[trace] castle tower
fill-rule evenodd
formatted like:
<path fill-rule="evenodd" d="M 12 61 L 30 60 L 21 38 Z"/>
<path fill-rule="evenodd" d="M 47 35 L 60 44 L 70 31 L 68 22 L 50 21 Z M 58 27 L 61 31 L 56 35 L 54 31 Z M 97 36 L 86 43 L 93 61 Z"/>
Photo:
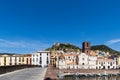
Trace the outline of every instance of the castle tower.
<path fill-rule="evenodd" d="M 90 42 L 83 42 L 82 47 L 82 52 L 87 53 L 85 54 L 90 55 L 90 52 L 91 48 L 90 50 L 91 45 L 90 47 Z"/>

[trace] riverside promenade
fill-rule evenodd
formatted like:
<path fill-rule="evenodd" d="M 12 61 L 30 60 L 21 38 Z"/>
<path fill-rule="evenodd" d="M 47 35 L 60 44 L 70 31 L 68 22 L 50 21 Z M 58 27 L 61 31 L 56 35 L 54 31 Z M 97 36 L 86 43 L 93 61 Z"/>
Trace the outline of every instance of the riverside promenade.
<path fill-rule="evenodd" d="M 115 69 L 117 70 L 114 69 L 112 70 L 113 69 L 109 70 L 102 69 L 102 70 L 88 69 L 61 69 L 60 72 L 67 73 L 77 73 L 90 74 L 106 74 L 104 73 L 109 74 L 115 74 L 113 75 L 118 74 L 119 74 L 120 70 Z"/>
<path fill-rule="evenodd" d="M 3 74 L 0 75 L 0 80 L 44 80 L 44 78 L 47 68 L 44 68 L 36 67 L 34 68 L 28 68 L 24 69 L 11 72 Z"/>
<path fill-rule="evenodd" d="M 59 73 L 63 75 L 64 77 L 67 73 L 70 74 L 76 74 L 76 73 L 84 75 L 88 74 L 92 75 L 91 74 L 101 75 L 99 74 L 114 74 L 112 75 L 120 74 L 119 72 L 120 72 L 119 68 L 118 70 L 107 70 L 101 69 L 103 70 L 88 69 L 60 69 L 49 66 L 46 72 L 45 79 L 46 80 L 59 80 L 58 75 Z"/>

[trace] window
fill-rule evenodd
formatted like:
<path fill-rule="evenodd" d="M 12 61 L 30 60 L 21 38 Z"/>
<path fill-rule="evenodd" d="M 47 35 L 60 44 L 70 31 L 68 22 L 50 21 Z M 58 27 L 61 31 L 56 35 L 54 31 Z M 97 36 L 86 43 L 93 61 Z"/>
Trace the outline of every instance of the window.
<path fill-rule="evenodd" d="M 15 65 L 17 65 L 17 57 L 15 57 Z"/>
<path fill-rule="evenodd" d="M 112 62 L 110 64 L 112 67 Z"/>
<path fill-rule="evenodd" d="M 10 63 L 8 64 L 12 65 L 12 57 L 10 57 Z"/>
<path fill-rule="evenodd" d="M 34 59 L 33 57 L 33 61 L 34 63 Z"/>
<path fill-rule="evenodd" d="M 37 57 L 39 56 L 37 55 L 36 55 Z"/>
<path fill-rule="evenodd" d="M 49 60 L 47 56 L 47 62 Z"/>
<path fill-rule="evenodd" d="M 28 57 L 26 62 L 27 62 L 28 65 Z"/>
<path fill-rule="evenodd" d="M 69 57 L 68 57 L 69 59 L 71 58 Z"/>
<path fill-rule="evenodd" d="M 84 58 L 81 59 L 84 60 Z"/>
<path fill-rule="evenodd" d="M 85 65 L 83 62 L 82 65 Z"/>
<path fill-rule="evenodd" d="M 40 57 L 40 64 L 42 64 L 42 57 Z"/>
<path fill-rule="evenodd" d="M 42 60 L 41 56 L 40 59 L 41 60 Z"/>
<path fill-rule="evenodd" d="M 40 64 L 42 64 L 42 61 L 40 61 Z"/>
<path fill-rule="evenodd" d="M 21 57 L 19 57 L 19 62 L 21 62 Z"/>
<path fill-rule="evenodd" d="M 45 62 L 48 64 L 49 64 L 49 61 Z"/>
<path fill-rule="evenodd" d="M 24 58 L 22 58 L 22 62 L 24 62 Z"/>
<path fill-rule="evenodd" d="M 103 66 L 103 62 L 102 61 L 101 66 Z"/>
<path fill-rule="evenodd" d="M 36 62 L 38 62 L 38 58 L 36 58 Z"/>
<path fill-rule="evenodd" d="M 4 66 L 6 66 L 6 57 L 4 57 Z"/>

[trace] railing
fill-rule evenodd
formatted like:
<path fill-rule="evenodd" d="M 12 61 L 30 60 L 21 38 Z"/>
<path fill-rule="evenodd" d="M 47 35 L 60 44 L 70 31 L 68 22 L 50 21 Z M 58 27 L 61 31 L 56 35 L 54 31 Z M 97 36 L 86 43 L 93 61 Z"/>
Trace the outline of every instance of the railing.
<path fill-rule="evenodd" d="M 0 66 L 0 74 L 1 74 L 14 71 L 17 70 L 26 68 L 39 67 L 41 66 L 31 65 L 15 65 L 13 66 Z"/>

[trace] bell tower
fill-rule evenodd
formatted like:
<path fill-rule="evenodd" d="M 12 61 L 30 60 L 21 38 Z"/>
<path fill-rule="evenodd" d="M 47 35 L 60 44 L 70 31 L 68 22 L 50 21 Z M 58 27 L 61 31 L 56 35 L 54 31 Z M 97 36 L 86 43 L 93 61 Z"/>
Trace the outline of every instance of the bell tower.
<path fill-rule="evenodd" d="M 90 55 L 90 49 L 91 51 L 90 47 L 91 49 L 90 42 L 83 42 L 82 47 L 82 52 L 87 53 L 85 54 Z"/>

